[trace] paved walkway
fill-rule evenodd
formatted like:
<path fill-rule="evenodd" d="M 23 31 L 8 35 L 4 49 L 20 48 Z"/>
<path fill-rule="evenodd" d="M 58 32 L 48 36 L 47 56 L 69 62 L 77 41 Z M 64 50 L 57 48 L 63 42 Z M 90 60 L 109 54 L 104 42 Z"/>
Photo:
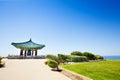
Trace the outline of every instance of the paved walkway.
<path fill-rule="evenodd" d="M 0 68 L 0 80 L 72 80 L 62 74 L 58 72 L 51 71 L 51 70 L 48 66 L 44 64 L 45 60 L 43 59 L 25 59 L 27 60 L 23 59 L 25 60 L 5 60 L 6 64 L 5 68 Z"/>

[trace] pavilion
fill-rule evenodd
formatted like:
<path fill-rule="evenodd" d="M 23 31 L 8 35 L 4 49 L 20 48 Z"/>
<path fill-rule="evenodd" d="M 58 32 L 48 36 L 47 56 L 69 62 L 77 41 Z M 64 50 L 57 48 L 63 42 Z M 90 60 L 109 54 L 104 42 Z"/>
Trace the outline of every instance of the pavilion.
<path fill-rule="evenodd" d="M 29 41 L 18 43 L 12 43 L 10 44 L 14 46 L 19 49 L 20 49 L 20 56 L 26 57 L 30 57 L 37 56 L 37 50 L 39 50 L 43 48 L 44 47 L 46 46 L 42 44 L 39 44 L 35 43 L 30 39 Z"/>

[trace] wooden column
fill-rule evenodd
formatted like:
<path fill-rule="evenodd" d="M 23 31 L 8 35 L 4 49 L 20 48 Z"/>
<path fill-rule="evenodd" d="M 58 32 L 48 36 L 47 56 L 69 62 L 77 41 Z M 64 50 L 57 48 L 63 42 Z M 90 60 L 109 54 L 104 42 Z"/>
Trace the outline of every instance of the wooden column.
<path fill-rule="evenodd" d="M 37 50 L 35 50 L 35 56 L 37 56 Z"/>

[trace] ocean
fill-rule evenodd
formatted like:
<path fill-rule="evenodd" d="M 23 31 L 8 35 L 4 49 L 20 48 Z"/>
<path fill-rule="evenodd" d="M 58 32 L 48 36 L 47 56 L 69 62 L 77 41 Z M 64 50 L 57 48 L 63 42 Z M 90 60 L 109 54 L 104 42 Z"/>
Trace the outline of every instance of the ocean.
<path fill-rule="evenodd" d="M 120 56 L 104 56 L 104 59 L 109 60 L 120 60 Z"/>

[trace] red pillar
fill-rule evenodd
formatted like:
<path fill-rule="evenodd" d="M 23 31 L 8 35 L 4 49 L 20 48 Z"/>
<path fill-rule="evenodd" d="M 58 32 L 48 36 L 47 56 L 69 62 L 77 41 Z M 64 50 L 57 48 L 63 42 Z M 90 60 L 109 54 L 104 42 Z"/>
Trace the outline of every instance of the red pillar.
<path fill-rule="evenodd" d="M 24 55 L 26 58 L 26 49 Z"/>
<path fill-rule="evenodd" d="M 23 54 L 23 50 L 20 50 L 20 56 L 24 55 Z"/>
<path fill-rule="evenodd" d="M 37 50 L 35 50 L 35 56 L 37 56 Z"/>

